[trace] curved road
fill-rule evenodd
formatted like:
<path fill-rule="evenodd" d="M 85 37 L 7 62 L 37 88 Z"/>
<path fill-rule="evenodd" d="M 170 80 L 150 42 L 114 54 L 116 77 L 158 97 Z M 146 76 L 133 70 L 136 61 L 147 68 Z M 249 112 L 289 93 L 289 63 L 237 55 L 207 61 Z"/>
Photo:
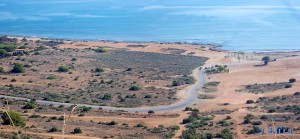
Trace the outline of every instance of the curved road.
<path fill-rule="evenodd" d="M 197 77 L 198 75 L 198 81 L 194 84 L 185 89 L 185 96 L 184 100 L 177 103 L 172 104 L 163 106 L 148 107 L 128 108 L 118 107 L 102 106 L 83 104 L 77 104 L 77 106 L 82 106 L 91 107 L 95 109 L 97 109 L 101 108 L 104 110 L 122 111 L 135 112 L 147 112 L 150 110 L 152 110 L 156 112 L 167 112 L 180 109 L 189 106 L 196 98 L 197 92 L 202 88 L 206 81 L 205 77 L 204 76 L 204 71 L 202 70 L 198 70 Z M 40 104 L 44 104 L 49 105 L 51 104 L 55 106 L 63 105 L 68 107 L 74 105 L 70 103 L 64 103 L 48 101 L 40 100 L 36 100 L 36 103 Z M 18 97 L 14 97 L 10 96 L 0 95 L 0 98 L 5 98 L 19 100 L 25 100 L 30 101 L 30 99 Z"/>

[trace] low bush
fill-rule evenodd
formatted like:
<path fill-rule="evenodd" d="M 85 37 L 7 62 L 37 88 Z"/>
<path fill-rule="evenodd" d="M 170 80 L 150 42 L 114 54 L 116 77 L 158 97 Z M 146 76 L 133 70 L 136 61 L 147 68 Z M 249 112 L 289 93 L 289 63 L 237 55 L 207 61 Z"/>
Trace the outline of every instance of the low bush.
<path fill-rule="evenodd" d="M 16 82 L 17 80 L 16 79 L 12 79 L 11 82 Z"/>
<path fill-rule="evenodd" d="M 59 129 L 55 127 L 52 127 L 52 128 L 47 131 L 49 132 L 59 132 Z"/>
<path fill-rule="evenodd" d="M 19 113 L 11 111 L 8 111 L 6 114 L 6 112 L 2 114 L 1 118 L 2 118 L 3 123 L 1 124 L 7 125 L 11 125 L 12 123 L 11 122 L 12 119 L 12 121 L 15 126 L 22 126 L 22 127 L 26 125 L 26 123 Z M 8 116 L 7 114 L 8 112 Z M 11 118 L 11 120 L 9 119 Z"/>
<path fill-rule="evenodd" d="M 156 113 L 152 110 L 149 110 L 148 112 L 149 114 L 153 114 Z"/>
<path fill-rule="evenodd" d="M 259 118 L 262 120 L 267 120 L 268 118 L 268 116 L 264 115 Z"/>
<path fill-rule="evenodd" d="M 228 116 L 224 119 L 229 120 L 233 118 L 230 116 Z"/>
<path fill-rule="evenodd" d="M 25 69 L 23 65 L 19 63 L 15 63 L 13 69 L 10 71 L 13 73 L 24 73 L 25 71 Z"/>
<path fill-rule="evenodd" d="M 58 68 L 58 72 L 68 72 L 69 70 L 70 69 L 66 66 L 59 66 Z"/>
<path fill-rule="evenodd" d="M 37 107 L 36 104 L 29 102 L 28 103 L 27 102 L 23 108 L 24 109 L 35 109 Z"/>
<path fill-rule="evenodd" d="M 64 116 L 59 117 L 57 120 L 62 120 L 60 121 L 64 120 Z"/>
<path fill-rule="evenodd" d="M 188 107 L 186 107 L 184 111 L 192 111 L 193 109 L 194 108 Z"/>
<path fill-rule="evenodd" d="M 82 130 L 78 127 L 76 128 L 75 128 L 73 132 L 75 133 L 73 134 L 81 134 L 82 132 Z"/>
<path fill-rule="evenodd" d="M 49 80 L 53 80 L 56 79 L 56 76 L 54 75 L 50 75 L 46 78 Z"/>
<path fill-rule="evenodd" d="M 0 67 L 0 73 L 3 73 L 4 72 L 4 68 L 2 67 Z"/>
<path fill-rule="evenodd" d="M 174 130 L 179 130 L 180 128 L 180 126 L 176 125 L 174 126 L 170 126 L 169 129 Z"/>
<path fill-rule="evenodd" d="M 294 78 L 292 78 L 290 79 L 289 80 L 290 83 L 295 83 L 296 81 L 296 79 Z"/>
<path fill-rule="evenodd" d="M 117 122 L 113 121 L 110 122 L 105 125 L 117 125 Z"/>
<path fill-rule="evenodd" d="M 100 99 L 105 100 L 111 100 L 112 98 L 111 94 L 105 93 L 107 94 L 103 94 L 105 95 Z"/>
<path fill-rule="evenodd" d="M 30 118 L 41 118 L 41 115 L 34 114 L 30 116 L 28 117 Z"/>
<path fill-rule="evenodd" d="M 71 61 L 77 61 L 77 58 L 72 58 Z"/>
<path fill-rule="evenodd" d="M 260 121 L 254 121 L 253 120 L 252 125 L 261 125 L 263 123 Z"/>
<path fill-rule="evenodd" d="M 292 86 L 292 84 L 288 84 L 283 88 L 291 88 Z"/>
<path fill-rule="evenodd" d="M 133 86 L 128 90 L 133 91 L 137 91 L 141 89 L 141 88 L 137 86 Z"/>
<path fill-rule="evenodd" d="M 252 100 L 248 100 L 247 99 L 246 104 L 253 104 L 255 102 Z"/>
<path fill-rule="evenodd" d="M 300 92 L 296 92 L 295 91 L 294 96 L 300 96 Z"/>
<path fill-rule="evenodd" d="M 142 124 L 137 124 L 136 127 L 146 127 Z"/>
<path fill-rule="evenodd" d="M 277 111 L 273 108 L 272 108 L 268 110 L 268 113 L 273 113 Z"/>
<path fill-rule="evenodd" d="M 230 129 L 226 128 L 227 129 L 223 129 L 219 134 L 218 132 L 216 135 L 217 138 L 228 139 L 233 139 L 233 134 Z"/>
<path fill-rule="evenodd" d="M 102 48 L 95 49 L 96 52 L 101 53 L 106 53 L 110 51 L 108 50 L 103 48 Z"/>
<path fill-rule="evenodd" d="M 250 131 L 249 130 L 247 134 L 257 134 L 262 132 L 262 130 L 257 126 L 253 126 L 251 130 Z"/>
<path fill-rule="evenodd" d="M 95 71 L 98 72 L 104 72 L 104 69 L 102 68 L 96 68 Z"/>

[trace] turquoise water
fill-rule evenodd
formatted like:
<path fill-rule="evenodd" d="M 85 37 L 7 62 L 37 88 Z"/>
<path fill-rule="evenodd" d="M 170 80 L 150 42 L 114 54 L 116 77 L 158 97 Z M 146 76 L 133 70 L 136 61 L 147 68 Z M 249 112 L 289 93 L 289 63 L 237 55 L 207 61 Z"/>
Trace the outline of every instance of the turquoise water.
<path fill-rule="evenodd" d="M 53 0 L 49 1 L 39 0 L 0 0 L 0 34 L 30 36 L 35 36 L 55 38 L 78 39 L 113 40 L 128 41 L 182 41 L 206 43 L 217 43 L 223 45 L 225 49 L 234 50 L 255 50 L 284 49 L 288 50 L 293 49 L 300 49 L 300 1 L 294 0 L 226 0 L 222 1 L 218 0 Z"/>

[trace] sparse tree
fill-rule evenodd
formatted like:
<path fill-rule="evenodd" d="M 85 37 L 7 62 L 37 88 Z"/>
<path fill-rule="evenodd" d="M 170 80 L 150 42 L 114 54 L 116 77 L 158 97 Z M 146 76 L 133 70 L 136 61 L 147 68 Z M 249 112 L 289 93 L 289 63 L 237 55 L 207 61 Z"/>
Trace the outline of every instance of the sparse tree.
<path fill-rule="evenodd" d="M 264 56 L 262 59 L 262 60 L 264 63 L 264 65 L 267 65 L 270 61 L 271 60 L 270 56 Z"/>

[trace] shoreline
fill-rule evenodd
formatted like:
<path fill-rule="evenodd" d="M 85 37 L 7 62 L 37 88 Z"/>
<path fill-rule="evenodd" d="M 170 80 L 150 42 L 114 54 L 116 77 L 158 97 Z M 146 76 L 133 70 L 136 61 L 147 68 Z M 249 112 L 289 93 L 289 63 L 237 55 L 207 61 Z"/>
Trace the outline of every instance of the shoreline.
<path fill-rule="evenodd" d="M 166 44 L 185 45 L 193 45 L 197 46 L 197 45 L 201 46 L 205 45 L 204 46 L 215 49 L 216 50 L 224 52 L 231 52 L 236 53 L 240 52 L 249 53 L 285 53 L 296 52 L 300 52 L 300 48 L 298 49 L 254 49 L 237 50 L 229 49 L 223 49 L 225 48 L 221 45 L 216 45 L 219 43 L 204 43 L 198 42 L 178 41 L 131 41 L 119 40 L 99 39 L 78 39 L 60 38 L 36 36 L 16 35 L 8 35 L 0 34 L 0 36 L 6 36 L 10 37 L 23 38 L 23 37 L 28 38 L 32 38 L 44 40 L 54 40 L 73 41 L 81 41 L 86 42 L 84 41 L 91 42 L 99 42 L 118 43 L 135 43 L 139 44 L 143 43 L 148 44 Z"/>

